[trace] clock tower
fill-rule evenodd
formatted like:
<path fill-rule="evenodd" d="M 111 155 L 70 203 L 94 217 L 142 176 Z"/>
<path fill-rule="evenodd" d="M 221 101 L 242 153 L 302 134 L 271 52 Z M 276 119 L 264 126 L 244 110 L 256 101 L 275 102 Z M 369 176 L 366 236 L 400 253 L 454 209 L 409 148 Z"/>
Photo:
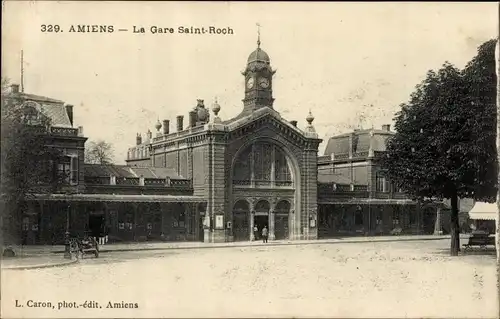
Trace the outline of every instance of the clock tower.
<path fill-rule="evenodd" d="M 267 53 L 260 48 L 260 34 L 257 43 L 257 49 L 250 54 L 247 61 L 247 65 L 245 71 L 242 72 L 245 80 L 245 98 L 243 99 L 244 107 L 243 113 L 251 112 L 262 107 L 268 107 L 273 108 L 273 103 L 274 99 L 272 96 L 272 78 L 276 71 L 271 68 L 270 59 Z"/>

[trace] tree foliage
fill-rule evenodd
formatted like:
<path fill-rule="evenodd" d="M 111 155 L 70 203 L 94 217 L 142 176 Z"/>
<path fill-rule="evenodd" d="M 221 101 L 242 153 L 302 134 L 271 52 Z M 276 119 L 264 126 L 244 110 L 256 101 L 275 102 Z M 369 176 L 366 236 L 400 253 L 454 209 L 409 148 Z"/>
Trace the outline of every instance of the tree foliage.
<path fill-rule="evenodd" d="M 456 255 L 459 249 L 458 230 L 458 207 L 457 202 L 459 197 L 490 201 L 494 200 L 496 193 L 497 160 L 496 145 L 496 80 L 494 54 L 496 40 L 491 40 L 480 46 L 477 54 L 462 71 L 447 62 L 437 71 L 429 71 L 424 81 L 418 85 L 410 97 L 409 102 L 401 105 L 401 110 L 396 114 L 395 123 L 396 134 L 388 141 L 386 154 L 381 160 L 381 165 L 389 179 L 415 199 L 450 199 L 452 208 L 451 218 L 452 240 L 451 254 Z"/>
<path fill-rule="evenodd" d="M 113 161 L 113 150 L 112 145 L 102 140 L 96 142 L 94 141 L 90 142 L 86 148 L 85 153 L 85 162 L 92 164 L 111 164 Z"/>
<path fill-rule="evenodd" d="M 58 161 L 62 155 L 59 149 L 46 146 L 50 127 L 50 118 L 44 115 L 35 103 L 26 102 L 20 97 L 8 92 L 8 80 L 2 78 L 1 119 L 1 160 L 2 208 L 1 212 L 3 237 L 5 241 L 16 241 L 16 233 L 19 229 L 20 216 L 28 199 L 32 198 L 37 193 L 55 192 L 63 182 L 66 177 L 56 169 Z"/>

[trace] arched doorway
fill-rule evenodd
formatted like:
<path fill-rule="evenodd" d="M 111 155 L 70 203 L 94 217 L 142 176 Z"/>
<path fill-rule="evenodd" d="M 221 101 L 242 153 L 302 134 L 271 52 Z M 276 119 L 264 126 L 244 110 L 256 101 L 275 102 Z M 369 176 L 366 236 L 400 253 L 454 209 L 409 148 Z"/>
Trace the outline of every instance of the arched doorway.
<path fill-rule="evenodd" d="M 234 241 L 244 241 L 249 240 L 249 217 L 250 213 L 249 204 L 246 200 L 240 200 L 235 203 L 233 210 L 233 231 Z"/>
<path fill-rule="evenodd" d="M 278 240 L 288 239 L 289 229 L 288 225 L 289 221 L 290 206 L 291 206 L 289 202 L 285 200 L 281 200 L 276 204 L 275 213 L 275 239 Z"/>
<path fill-rule="evenodd" d="M 231 176 L 230 197 L 234 199 L 244 198 L 254 204 L 249 207 L 251 211 L 249 222 L 252 234 L 255 226 L 257 233 L 255 237 L 259 238 L 264 226 L 268 227 L 270 239 L 274 239 L 276 222 L 274 215 L 270 215 L 271 207 L 270 202 L 274 202 L 280 198 L 287 198 L 279 207 L 279 232 L 287 232 L 279 234 L 277 238 L 290 238 L 290 231 L 297 233 L 288 225 L 296 225 L 295 220 L 289 220 L 293 217 L 298 219 L 300 214 L 290 215 L 291 208 L 297 205 L 300 200 L 300 177 L 298 164 L 293 155 L 284 145 L 277 141 L 263 138 L 242 145 L 236 153 L 232 163 Z M 271 209 L 275 210 L 274 204 Z"/>
<path fill-rule="evenodd" d="M 261 200 L 256 203 L 254 210 L 254 217 L 253 215 L 254 220 L 253 222 L 254 228 L 257 227 L 257 236 L 259 236 L 255 239 L 259 239 L 263 228 L 267 227 L 269 231 L 269 217 L 270 205 L 268 201 L 266 200 Z"/>

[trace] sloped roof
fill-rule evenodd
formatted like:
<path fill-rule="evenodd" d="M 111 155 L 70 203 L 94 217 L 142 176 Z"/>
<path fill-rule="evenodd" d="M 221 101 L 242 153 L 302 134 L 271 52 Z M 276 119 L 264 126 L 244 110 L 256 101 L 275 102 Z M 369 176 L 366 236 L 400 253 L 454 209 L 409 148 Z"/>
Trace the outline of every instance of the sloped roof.
<path fill-rule="evenodd" d="M 169 168 L 149 167 L 133 167 L 124 165 L 102 164 L 85 164 L 85 176 L 94 177 L 105 177 L 113 175 L 113 176 L 120 177 L 131 178 L 143 176 L 145 178 L 162 178 L 183 179 L 183 177 L 177 174 L 174 170 Z"/>
<path fill-rule="evenodd" d="M 30 101 L 36 103 L 40 108 L 43 114 L 51 119 L 51 125 L 55 127 L 72 127 L 72 126 L 63 101 L 54 99 L 48 97 L 20 92 L 18 93 L 9 93 L 10 97 L 26 102 Z"/>
<path fill-rule="evenodd" d="M 41 104 L 43 112 L 46 115 L 51 119 L 51 125 L 57 127 L 72 127 L 70 120 L 65 107 L 63 104 L 49 104 L 43 103 L 45 104 Z"/>
<path fill-rule="evenodd" d="M 367 152 L 369 149 L 371 144 L 373 151 L 385 151 L 387 139 L 396 133 L 390 131 L 371 129 L 364 130 L 357 130 L 350 133 L 346 133 L 334 136 L 329 139 L 323 155 L 340 154 L 345 154 L 349 153 L 350 142 L 349 141 L 351 133 L 353 136 L 353 146 L 356 152 Z"/>
<path fill-rule="evenodd" d="M 284 119 L 277 111 L 271 108 L 267 107 L 262 107 L 258 109 L 253 111 L 248 110 L 244 110 L 234 118 L 222 122 L 227 126 L 229 131 L 231 131 L 237 128 L 245 125 L 259 118 L 267 116 L 271 116 L 280 122 L 287 126 L 301 135 L 305 136 L 307 134 L 300 129 Z"/>

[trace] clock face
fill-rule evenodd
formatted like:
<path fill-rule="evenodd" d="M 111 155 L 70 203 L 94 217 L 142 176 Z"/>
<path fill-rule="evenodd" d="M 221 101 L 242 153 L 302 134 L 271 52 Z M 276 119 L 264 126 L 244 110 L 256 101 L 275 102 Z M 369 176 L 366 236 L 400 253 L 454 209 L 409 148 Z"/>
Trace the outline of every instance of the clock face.
<path fill-rule="evenodd" d="M 248 79 L 247 82 L 247 88 L 250 89 L 254 86 L 254 78 L 252 77 Z"/>
<path fill-rule="evenodd" d="M 259 85 L 263 88 L 268 88 L 269 86 L 269 80 L 266 78 L 260 78 L 259 81 Z"/>

